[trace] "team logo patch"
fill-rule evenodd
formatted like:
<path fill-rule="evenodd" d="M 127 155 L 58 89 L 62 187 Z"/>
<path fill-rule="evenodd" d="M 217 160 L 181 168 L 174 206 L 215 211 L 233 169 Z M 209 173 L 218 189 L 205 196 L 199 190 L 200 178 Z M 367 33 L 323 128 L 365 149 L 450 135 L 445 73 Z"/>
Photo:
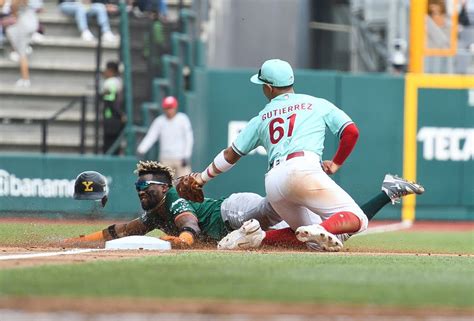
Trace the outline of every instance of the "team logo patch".
<path fill-rule="evenodd" d="M 83 181 L 82 183 L 85 187 L 84 191 L 87 192 L 93 192 L 93 185 L 92 187 L 93 182 L 91 181 Z"/>

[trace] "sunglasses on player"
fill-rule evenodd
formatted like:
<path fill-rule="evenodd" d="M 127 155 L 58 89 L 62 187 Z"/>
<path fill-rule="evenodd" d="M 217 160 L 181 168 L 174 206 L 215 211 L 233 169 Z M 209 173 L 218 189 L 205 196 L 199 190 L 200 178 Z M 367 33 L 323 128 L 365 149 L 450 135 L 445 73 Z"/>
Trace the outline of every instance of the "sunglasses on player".
<path fill-rule="evenodd" d="M 260 68 L 258 74 L 258 79 L 268 84 L 273 85 L 273 82 L 268 80 L 262 76 L 262 72 Z"/>
<path fill-rule="evenodd" d="M 168 186 L 169 184 L 162 182 L 149 180 L 149 181 L 140 180 L 134 183 L 137 191 L 143 191 L 145 190 L 153 184 L 158 185 L 164 185 Z"/>

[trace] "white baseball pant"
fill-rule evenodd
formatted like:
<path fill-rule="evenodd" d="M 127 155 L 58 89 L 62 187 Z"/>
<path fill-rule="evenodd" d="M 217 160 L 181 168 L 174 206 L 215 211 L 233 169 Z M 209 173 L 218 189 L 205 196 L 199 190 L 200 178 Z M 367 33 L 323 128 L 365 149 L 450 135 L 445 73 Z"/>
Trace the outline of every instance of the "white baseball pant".
<path fill-rule="evenodd" d="M 294 230 L 301 226 L 312 225 L 315 221 L 312 212 L 320 216 L 323 221 L 327 219 L 336 213 L 346 211 L 354 213 L 361 220 L 361 226 L 358 232 L 362 232 L 367 228 L 368 222 L 367 217 L 355 202 L 352 197 L 333 181 L 323 170 L 320 164 L 320 157 L 314 153 L 305 151 L 303 156 L 292 158 L 288 160 L 284 158 L 278 160 L 275 166 L 265 175 L 265 186 L 268 200 L 274 209 L 289 226 Z"/>

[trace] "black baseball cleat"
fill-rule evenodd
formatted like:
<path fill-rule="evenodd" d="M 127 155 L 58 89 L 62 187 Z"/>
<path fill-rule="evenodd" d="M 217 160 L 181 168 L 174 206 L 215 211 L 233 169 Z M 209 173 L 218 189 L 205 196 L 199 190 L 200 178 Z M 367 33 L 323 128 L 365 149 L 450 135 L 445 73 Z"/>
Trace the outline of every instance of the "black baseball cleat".
<path fill-rule="evenodd" d="M 393 204 L 398 201 L 402 197 L 408 195 L 415 194 L 419 194 L 417 195 L 423 194 L 425 190 L 423 186 L 417 183 L 408 181 L 395 175 L 390 174 L 386 174 L 386 175 L 382 184 L 382 191 L 386 193 L 391 200 Z"/>

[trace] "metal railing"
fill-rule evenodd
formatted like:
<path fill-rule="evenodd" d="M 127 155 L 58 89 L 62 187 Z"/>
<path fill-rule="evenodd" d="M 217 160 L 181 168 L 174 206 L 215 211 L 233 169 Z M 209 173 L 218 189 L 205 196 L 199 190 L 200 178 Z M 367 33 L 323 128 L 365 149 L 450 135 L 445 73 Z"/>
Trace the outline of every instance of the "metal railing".
<path fill-rule="evenodd" d="M 182 8 L 181 7 L 179 16 L 180 20 L 180 32 L 171 32 L 171 54 L 165 54 L 161 56 L 161 77 L 153 79 L 151 101 L 142 103 L 141 108 L 142 121 L 141 125 L 132 127 L 135 135 L 144 135 L 153 120 L 159 113 L 161 109 L 159 105 L 163 98 L 168 95 L 172 95 L 178 98 L 181 111 L 187 112 L 186 92 L 194 90 L 193 73 L 195 67 L 204 65 L 203 61 L 202 48 L 197 40 L 196 15 L 194 11 Z M 146 154 L 150 158 L 156 158 L 156 145 Z M 150 40 L 150 45 L 152 48 L 155 44 Z"/>
<path fill-rule="evenodd" d="M 95 59 L 96 61 L 96 66 L 94 74 L 94 86 L 95 96 L 94 100 L 95 112 L 95 132 L 96 132 L 94 144 L 94 153 L 97 154 L 99 153 L 99 128 L 100 110 L 101 98 L 100 85 L 102 72 L 101 68 L 102 62 L 102 54 L 103 50 L 102 43 L 102 36 L 101 27 L 99 24 L 98 28 L 97 43 Z"/>
<path fill-rule="evenodd" d="M 87 96 L 79 96 L 70 101 L 68 104 L 56 112 L 51 116 L 47 118 L 40 119 L 36 119 L 27 117 L 0 117 L 0 123 L 5 124 L 34 125 L 39 125 L 41 130 L 41 138 L 40 149 L 41 153 L 48 153 L 48 139 L 49 127 L 60 115 L 69 110 L 77 106 L 77 104 L 80 104 L 80 121 L 79 136 L 80 138 L 78 147 L 80 155 L 85 153 L 86 120 Z"/>
<path fill-rule="evenodd" d="M 86 115 L 86 107 L 87 105 L 86 96 L 82 96 L 75 98 L 67 105 L 59 110 L 54 114 L 50 117 L 45 119 L 39 120 L 41 123 L 41 131 L 42 135 L 41 144 L 41 153 L 47 153 L 48 147 L 47 141 L 48 135 L 48 131 L 50 123 L 54 122 L 60 115 L 76 106 L 77 103 L 80 103 L 81 116 L 80 119 L 80 135 L 79 153 L 84 155 L 85 151 L 85 137 Z"/>
<path fill-rule="evenodd" d="M 133 155 L 135 146 L 135 136 L 133 130 L 133 97 L 131 68 L 130 39 L 128 14 L 126 8 L 126 1 L 120 0 L 119 4 L 120 16 L 120 41 L 121 39 L 120 49 L 121 59 L 124 67 L 123 74 L 123 101 L 127 118 L 124 134 L 127 143 L 126 148 L 126 155 Z M 117 146 L 120 144 L 118 143 L 113 145 Z"/>
<path fill-rule="evenodd" d="M 119 0 L 119 14 L 120 22 L 119 26 L 120 34 L 120 60 L 123 64 L 122 83 L 123 81 L 122 98 L 123 98 L 122 102 L 127 119 L 125 127 L 117 137 L 115 141 L 104 154 L 108 155 L 113 155 L 120 146 L 123 140 L 126 140 L 126 145 L 125 154 L 130 155 L 134 154 L 135 142 L 133 123 L 134 116 L 133 111 L 133 87 L 131 71 L 130 35 L 128 14 L 127 12 L 125 0 Z M 98 80 L 96 83 L 96 118 L 99 119 L 99 96 L 97 88 Z M 98 51 L 96 57 L 97 66 L 100 66 L 101 47 L 98 47 Z M 98 135 L 96 135 L 96 153 L 98 153 Z M 98 134 L 98 121 L 96 124 L 96 130 Z M 96 72 L 96 80 L 98 79 L 99 72 Z"/>

